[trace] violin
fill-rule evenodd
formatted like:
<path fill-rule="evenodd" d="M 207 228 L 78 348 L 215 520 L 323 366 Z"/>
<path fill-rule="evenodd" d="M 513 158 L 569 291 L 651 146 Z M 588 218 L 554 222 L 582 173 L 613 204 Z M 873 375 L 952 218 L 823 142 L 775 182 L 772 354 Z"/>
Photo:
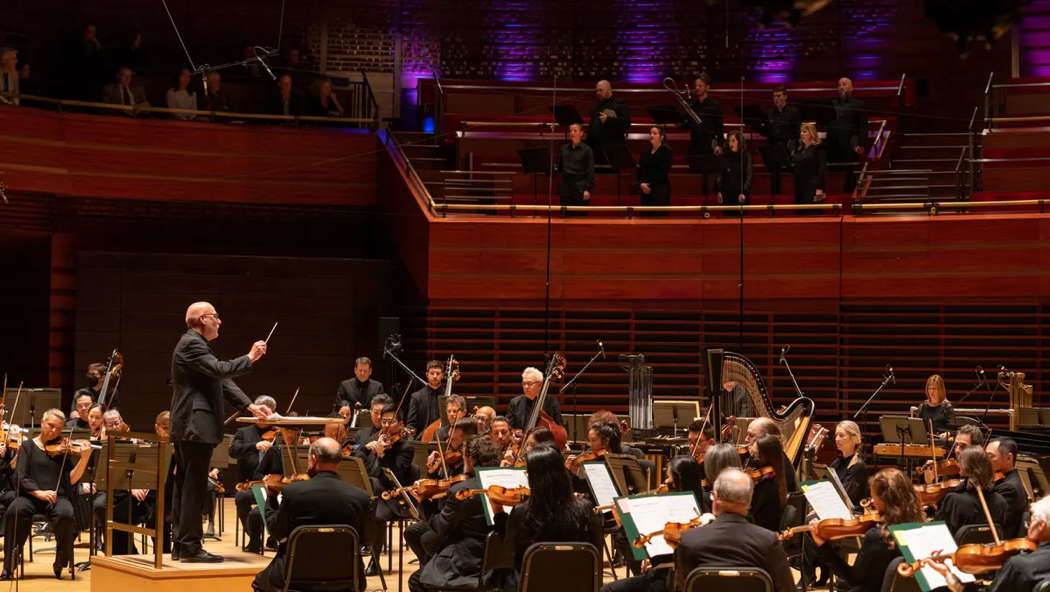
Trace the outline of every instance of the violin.
<path fill-rule="evenodd" d="M 951 479 L 945 481 L 924 485 L 913 485 L 916 494 L 922 506 L 937 506 L 947 493 L 962 484 L 962 479 Z"/>
<path fill-rule="evenodd" d="M 775 469 L 771 466 L 767 465 L 759 468 L 755 468 L 745 469 L 745 471 L 755 484 L 756 483 L 764 479 L 776 477 Z"/>
<path fill-rule="evenodd" d="M 815 532 L 819 538 L 826 540 L 836 540 L 864 535 L 869 529 L 882 521 L 881 515 L 872 511 L 854 519 L 847 520 L 839 518 L 834 518 L 822 520 L 816 523 L 793 527 L 778 534 L 779 540 L 783 541 L 789 539 L 795 535 L 806 532 Z"/>
<path fill-rule="evenodd" d="M 265 476 L 260 480 L 247 481 L 239 483 L 235 486 L 235 490 L 239 492 L 251 489 L 254 485 L 261 485 L 272 493 L 278 493 L 282 491 L 284 486 L 290 483 L 310 479 L 310 475 L 305 473 L 301 473 L 286 477 L 280 474 L 269 474 Z"/>
<path fill-rule="evenodd" d="M 432 474 L 440 470 L 443 464 L 445 467 L 456 464 L 462 461 L 463 457 L 462 451 L 453 451 L 449 450 L 445 452 L 443 458 L 439 455 L 434 457 L 427 462 L 426 468 L 428 473 Z"/>
<path fill-rule="evenodd" d="M 279 429 L 275 426 L 268 426 L 265 430 L 260 433 L 260 438 L 265 441 L 274 442 L 276 438 L 279 433 Z"/>
<path fill-rule="evenodd" d="M 80 454 L 86 448 L 93 446 L 88 442 L 81 440 L 70 440 L 64 437 L 56 441 L 44 445 L 44 451 L 51 456 L 59 456 L 69 454 Z"/>
<path fill-rule="evenodd" d="M 606 451 L 597 452 L 589 451 L 578 455 L 571 455 L 566 458 L 565 465 L 566 469 L 574 473 L 578 472 L 582 463 L 594 461 L 603 457 Z"/>
<path fill-rule="evenodd" d="M 942 476 L 952 476 L 960 474 L 959 465 L 957 459 L 949 459 L 939 462 L 927 461 L 923 466 L 916 469 L 916 473 L 921 476 L 928 470 L 935 470 L 937 475 Z"/>
<path fill-rule="evenodd" d="M 657 536 L 663 536 L 665 541 L 673 548 L 677 547 L 681 540 L 682 533 L 687 530 L 705 525 L 714 520 L 713 514 L 698 514 L 697 517 L 685 523 L 667 522 L 662 530 L 650 533 L 640 536 L 633 541 L 632 545 L 636 547 L 641 548 Z"/>
<path fill-rule="evenodd" d="M 400 496 L 404 493 L 410 494 L 418 500 L 428 499 L 432 499 L 448 492 L 452 485 L 466 480 L 471 477 L 466 474 L 461 474 L 445 479 L 424 479 L 418 480 L 411 485 L 395 489 L 382 492 L 379 496 L 384 500 L 389 500 Z"/>
<path fill-rule="evenodd" d="M 979 574 L 1000 569 L 1009 558 L 1023 551 L 1035 551 L 1038 545 L 1026 537 L 1001 542 L 1000 544 L 970 544 L 961 546 L 953 553 L 935 555 L 912 563 L 901 563 L 898 567 L 898 573 L 905 577 L 911 577 L 921 569 L 923 565 L 933 562 L 942 562 L 950 558 L 958 570 L 970 574 Z"/>
<path fill-rule="evenodd" d="M 492 485 L 485 489 L 465 489 L 456 493 L 455 498 L 461 501 L 477 495 L 487 495 L 492 502 L 502 506 L 515 506 L 525 501 L 530 494 L 530 489 L 526 487 L 509 488 L 498 485 Z"/>

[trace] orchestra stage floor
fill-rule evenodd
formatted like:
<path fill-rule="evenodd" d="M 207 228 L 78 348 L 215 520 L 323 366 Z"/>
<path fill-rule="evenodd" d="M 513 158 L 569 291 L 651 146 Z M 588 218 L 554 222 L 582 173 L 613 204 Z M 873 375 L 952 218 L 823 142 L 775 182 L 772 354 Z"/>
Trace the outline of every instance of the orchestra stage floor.
<path fill-rule="evenodd" d="M 37 538 L 34 542 L 34 562 L 25 562 L 25 578 L 17 584 L 19 592 L 91 592 L 93 570 L 78 572 L 76 581 L 68 580 L 68 570 L 63 573 L 64 580 L 57 581 L 50 570 L 53 559 L 53 543 Z M 228 557 L 228 561 L 223 564 L 227 570 L 239 571 L 247 576 L 247 572 L 256 571 L 266 565 L 274 553 L 268 550 L 265 557 L 253 556 L 242 552 L 234 544 L 234 528 L 235 511 L 233 498 L 226 498 L 225 503 L 226 528 L 221 541 L 209 541 L 204 545 L 209 551 Z M 398 543 L 396 537 L 392 560 L 394 573 L 387 571 L 387 556 L 384 552 L 382 564 L 388 590 L 395 592 L 399 589 L 397 575 L 399 556 Z M 408 591 L 407 579 L 417 568 L 411 561 L 415 558 L 409 550 L 404 557 L 405 567 L 403 574 L 403 590 Z M 172 569 L 181 572 L 215 570 L 215 565 L 187 564 L 172 564 Z M 367 592 L 382 590 L 379 576 L 367 577 Z M 117 590 L 107 587 L 106 592 L 145 592 L 146 588 L 131 588 L 121 585 Z M 88 549 L 77 547 L 76 562 L 88 560 Z M 0 582 L 0 590 L 8 587 L 13 590 L 12 582 Z M 606 569 L 605 582 L 612 581 L 611 575 Z M 617 568 L 617 574 L 624 578 L 624 568 Z M 249 589 L 223 586 L 222 590 Z M 87 533 L 83 532 L 82 541 L 87 542 Z M 143 563 L 151 566 L 152 557 Z M 165 558 L 166 565 L 171 563 L 170 557 Z M 212 583 L 217 584 L 222 580 L 215 578 Z M 108 577 L 99 577 L 99 583 Z"/>

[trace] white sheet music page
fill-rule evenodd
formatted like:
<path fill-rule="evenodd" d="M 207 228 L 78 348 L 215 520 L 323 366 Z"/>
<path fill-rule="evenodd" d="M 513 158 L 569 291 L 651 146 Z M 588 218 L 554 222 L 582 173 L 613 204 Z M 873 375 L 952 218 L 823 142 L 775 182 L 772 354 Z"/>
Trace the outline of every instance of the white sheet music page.
<path fill-rule="evenodd" d="M 487 489 L 491 485 L 499 485 L 509 489 L 521 487 L 528 487 L 528 478 L 525 468 L 503 468 L 487 467 L 485 468 L 480 468 L 475 472 L 483 489 Z M 485 494 L 486 501 L 484 505 L 487 516 L 492 523 L 491 509 L 491 505 L 488 500 L 488 496 Z M 506 514 L 510 514 L 513 508 L 505 505 L 502 509 Z"/>
<path fill-rule="evenodd" d="M 586 462 L 582 464 L 585 476 L 594 494 L 597 506 L 604 506 L 611 505 L 616 497 L 620 495 L 617 490 L 611 474 L 604 462 Z"/>
<path fill-rule="evenodd" d="M 853 513 L 843 500 L 834 486 L 830 481 L 825 480 L 814 483 L 802 485 L 804 495 L 817 516 L 821 520 L 836 518 L 849 520 L 853 518 Z"/>
<path fill-rule="evenodd" d="M 894 535 L 901 544 L 906 545 L 917 560 L 930 557 L 936 552 L 940 554 L 949 554 L 956 550 L 957 546 L 947 527 L 943 522 L 939 522 L 905 530 L 894 531 Z M 932 568 L 923 566 L 921 572 L 931 590 L 947 585 L 945 578 Z M 952 562 L 948 559 L 945 563 L 958 578 L 964 583 L 975 581 L 975 576 L 964 573 L 955 568 Z"/>
<path fill-rule="evenodd" d="M 630 514 L 641 535 L 662 531 L 667 522 L 687 523 L 700 515 L 700 509 L 692 492 L 680 492 L 671 494 L 659 495 L 648 495 L 641 497 L 633 497 L 628 500 Z M 656 536 L 646 544 L 646 550 L 650 557 L 673 553 L 674 549 L 666 542 L 662 534 Z"/>

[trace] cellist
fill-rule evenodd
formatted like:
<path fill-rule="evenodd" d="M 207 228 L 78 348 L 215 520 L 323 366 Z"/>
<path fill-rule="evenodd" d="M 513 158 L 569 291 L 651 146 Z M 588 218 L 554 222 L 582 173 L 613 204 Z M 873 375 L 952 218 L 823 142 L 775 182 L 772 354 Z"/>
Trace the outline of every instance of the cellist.
<path fill-rule="evenodd" d="M 540 393 L 544 379 L 543 372 L 532 366 L 525 368 L 522 374 L 522 384 L 523 394 L 512 399 L 509 404 L 507 416 L 512 430 L 524 430 L 534 407 L 534 402 Z M 558 401 L 555 396 L 548 396 L 545 401 L 543 409 L 558 425 L 564 425 Z"/>

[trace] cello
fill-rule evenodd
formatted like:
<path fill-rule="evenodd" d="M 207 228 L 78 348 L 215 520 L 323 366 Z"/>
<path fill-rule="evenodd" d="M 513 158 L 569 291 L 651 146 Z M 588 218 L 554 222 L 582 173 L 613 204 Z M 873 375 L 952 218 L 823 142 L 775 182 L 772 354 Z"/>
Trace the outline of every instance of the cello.
<path fill-rule="evenodd" d="M 554 421 L 552 417 L 543 410 L 551 382 L 561 378 L 566 364 L 564 356 L 559 352 L 554 352 L 548 362 L 541 390 L 535 401 L 524 431 L 523 443 L 527 440 L 530 433 L 538 427 L 544 427 L 551 431 L 556 445 L 559 450 L 564 450 L 567 444 L 567 432 L 564 427 Z M 522 445 L 515 460 L 519 461 L 524 449 L 524 445 Z"/>

